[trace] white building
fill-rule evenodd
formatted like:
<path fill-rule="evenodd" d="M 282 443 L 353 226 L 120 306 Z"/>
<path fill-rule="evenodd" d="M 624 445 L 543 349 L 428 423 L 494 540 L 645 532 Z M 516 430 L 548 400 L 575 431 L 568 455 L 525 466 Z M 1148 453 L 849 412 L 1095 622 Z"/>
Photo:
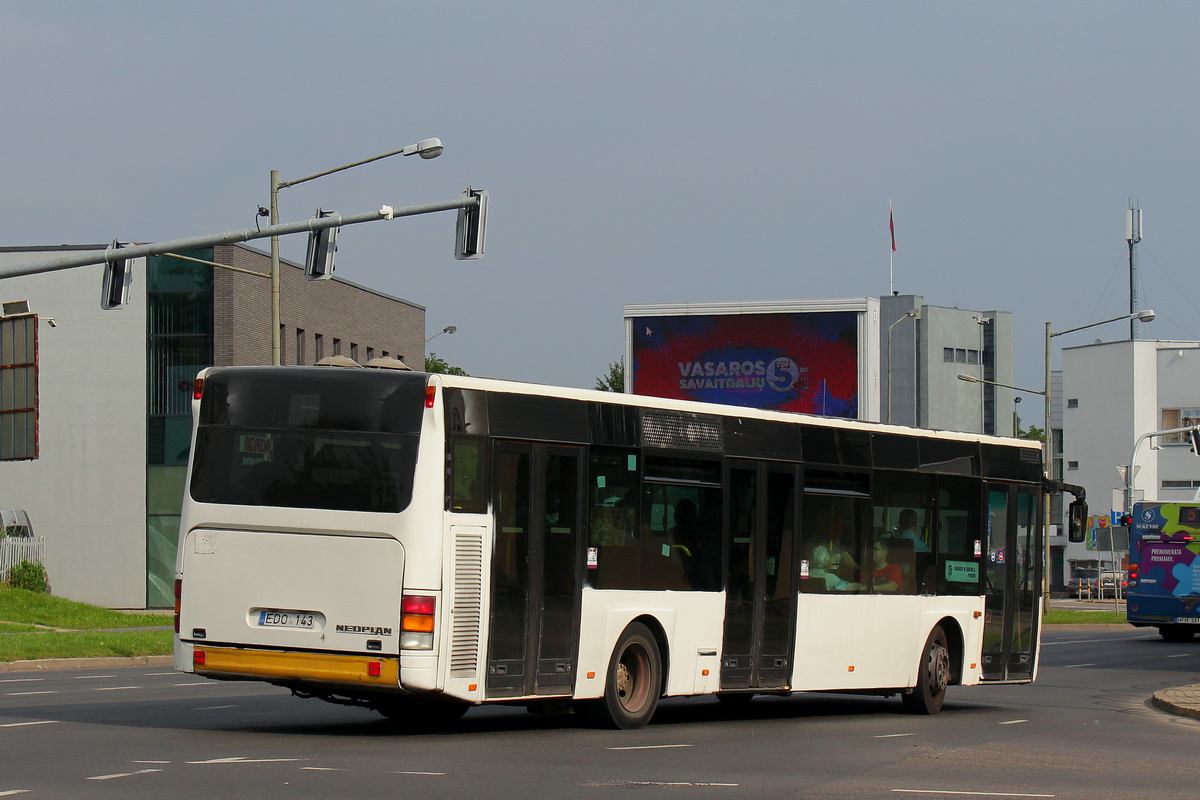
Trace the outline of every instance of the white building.
<path fill-rule="evenodd" d="M 1065 481 L 1085 487 L 1091 515 L 1095 518 L 1122 511 L 1124 482 L 1119 468 L 1129 464 L 1135 442 L 1141 435 L 1200 421 L 1200 341 L 1123 340 L 1063 348 L 1062 393 L 1055 396 L 1062 401 L 1062 476 Z M 1149 440 L 1137 450 L 1133 483 L 1135 500 L 1192 501 L 1200 488 L 1200 460 L 1192 452 L 1188 439 L 1180 435 Z M 1066 545 L 1064 579 L 1069 579 L 1076 567 L 1112 569 L 1114 559 L 1107 549 L 1097 549 L 1090 535 L 1087 542 Z M 1116 552 L 1117 569 L 1126 553 Z"/>

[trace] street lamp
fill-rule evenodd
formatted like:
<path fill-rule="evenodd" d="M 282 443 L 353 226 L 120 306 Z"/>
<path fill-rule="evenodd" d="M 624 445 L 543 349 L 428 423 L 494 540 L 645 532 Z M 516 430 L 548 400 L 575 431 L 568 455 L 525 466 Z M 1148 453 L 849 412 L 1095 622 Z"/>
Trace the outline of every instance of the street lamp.
<path fill-rule="evenodd" d="M 893 393 L 892 372 L 892 332 L 895 327 L 907 318 L 919 318 L 920 314 L 919 310 L 914 309 L 907 312 L 889 326 L 887 337 L 887 342 L 888 364 L 887 369 L 888 391 L 887 423 L 892 423 L 892 397 Z"/>
<path fill-rule="evenodd" d="M 424 159 L 432 159 L 440 155 L 444 149 L 439 138 L 428 138 L 400 149 L 317 173 L 297 180 L 280 182 L 277 170 L 270 170 L 270 221 L 272 225 L 278 224 L 278 190 L 297 185 L 324 176 L 396 155 L 418 155 Z M 279 261 L 279 242 L 277 236 L 271 236 L 271 336 L 272 364 L 277 366 L 281 364 L 280 318 L 279 305 L 280 272 Z"/>
<path fill-rule="evenodd" d="M 453 334 L 457 332 L 457 327 L 453 325 L 450 325 L 426 339 L 426 344 L 434 338 L 443 334 Z"/>
<path fill-rule="evenodd" d="M 1051 340 L 1055 337 L 1118 321 L 1128 320 L 1151 321 L 1155 318 L 1155 311 L 1148 309 L 1052 333 L 1051 322 L 1045 322 L 1044 357 L 1044 426 L 1043 443 L 1045 476 L 1049 479 L 1053 478 L 1052 469 L 1053 447 L 1051 425 L 1052 395 L 1051 380 Z M 1050 495 L 1044 499 L 1043 528 L 1043 536 L 1045 543 L 1045 566 L 1044 588 L 1047 610 L 1049 607 L 1049 574 L 1051 552 L 1049 531 L 1050 525 Z"/>

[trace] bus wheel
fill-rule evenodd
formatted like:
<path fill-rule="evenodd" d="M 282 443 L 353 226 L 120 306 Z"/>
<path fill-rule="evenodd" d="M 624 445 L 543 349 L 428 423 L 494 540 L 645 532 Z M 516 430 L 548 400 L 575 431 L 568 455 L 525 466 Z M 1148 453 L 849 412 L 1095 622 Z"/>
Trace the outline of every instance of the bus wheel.
<path fill-rule="evenodd" d="M 379 703 L 375 707 L 379 712 L 404 730 L 416 732 L 441 730 L 451 725 L 463 716 L 470 706 L 463 703 L 433 700 L 411 697 L 406 697 Z"/>
<path fill-rule="evenodd" d="M 1185 626 L 1175 625 L 1159 626 L 1159 632 L 1164 641 L 1174 643 L 1187 643 L 1193 641 L 1194 633 L 1193 629 Z"/>
<path fill-rule="evenodd" d="M 905 709 L 910 713 L 928 715 L 936 714 L 941 710 L 951 675 L 950 655 L 945 634 L 940 626 L 935 626 L 925 644 L 918 670 L 917 685 L 909 692 L 902 695 L 902 701 Z"/>
<path fill-rule="evenodd" d="M 608 668 L 604 698 L 585 707 L 589 717 L 600 724 L 621 729 L 637 729 L 647 726 L 656 709 L 662 685 L 661 657 L 656 640 L 645 625 L 636 622 L 630 624 L 621 635 L 614 649 Z"/>

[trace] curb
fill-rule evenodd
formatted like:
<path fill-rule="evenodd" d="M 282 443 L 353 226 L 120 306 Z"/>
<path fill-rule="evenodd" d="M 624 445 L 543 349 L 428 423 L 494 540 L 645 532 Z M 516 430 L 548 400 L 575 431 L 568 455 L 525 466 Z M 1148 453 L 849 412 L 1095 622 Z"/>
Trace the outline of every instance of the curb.
<path fill-rule="evenodd" d="M 1200 719 L 1200 685 L 1189 686 L 1165 689 L 1154 693 L 1150 700 L 1151 705 L 1166 712 L 1177 715 Z"/>
<path fill-rule="evenodd" d="M 0 662 L 0 672 L 79 669 L 104 669 L 116 667 L 152 666 L 173 666 L 173 655 L 158 656 L 110 657 L 75 658 L 24 660 L 8 662 Z"/>

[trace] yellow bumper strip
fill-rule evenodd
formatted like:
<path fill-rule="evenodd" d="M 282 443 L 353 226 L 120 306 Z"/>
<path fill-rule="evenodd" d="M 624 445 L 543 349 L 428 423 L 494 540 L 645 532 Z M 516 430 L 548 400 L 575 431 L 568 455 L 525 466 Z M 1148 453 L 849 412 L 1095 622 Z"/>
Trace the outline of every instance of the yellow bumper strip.
<path fill-rule="evenodd" d="M 342 655 L 302 652 L 288 652 L 197 646 L 195 650 L 204 652 L 205 664 L 194 663 L 195 673 L 202 675 L 239 675 L 258 678 L 289 679 L 374 685 L 385 687 L 399 686 L 399 662 L 397 658 Z M 371 675 L 370 664 L 379 664 L 377 677 Z"/>

